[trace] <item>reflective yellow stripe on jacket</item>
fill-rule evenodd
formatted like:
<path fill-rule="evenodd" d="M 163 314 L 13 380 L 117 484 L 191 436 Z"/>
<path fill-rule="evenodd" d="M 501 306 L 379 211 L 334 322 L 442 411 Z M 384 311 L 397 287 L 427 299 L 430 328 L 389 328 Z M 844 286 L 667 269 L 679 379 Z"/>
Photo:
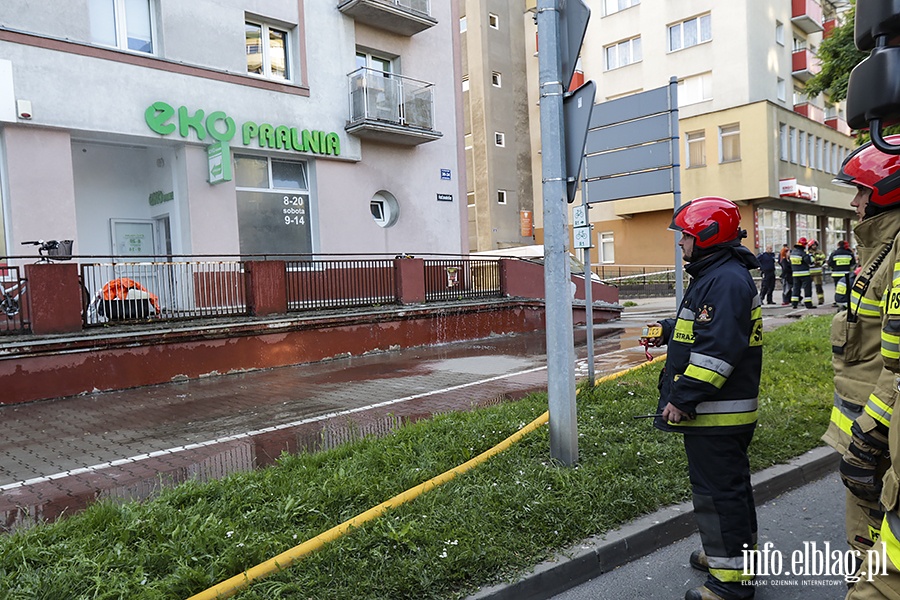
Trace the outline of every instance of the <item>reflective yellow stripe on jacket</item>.
<path fill-rule="evenodd" d="M 883 424 L 885 427 L 890 428 L 890 421 L 892 413 L 892 408 L 886 404 L 873 393 L 869 397 L 869 398 L 864 410 L 869 415 L 878 422 Z"/>
<path fill-rule="evenodd" d="M 852 436 L 851 429 L 853 423 L 859 415 L 861 411 L 858 410 L 854 411 L 835 392 L 834 395 L 834 403 L 831 414 L 831 422 L 835 424 L 838 428 L 848 436 Z"/>
<path fill-rule="evenodd" d="M 758 417 L 758 398 L 736 400 L 717 400 L 702 402 L 696 406 L 696 416 L 693 420 L 676 423 L 669 422 L 669 425 L 680 427 L 704 427 L 744 425 L 754 423 Z"/>

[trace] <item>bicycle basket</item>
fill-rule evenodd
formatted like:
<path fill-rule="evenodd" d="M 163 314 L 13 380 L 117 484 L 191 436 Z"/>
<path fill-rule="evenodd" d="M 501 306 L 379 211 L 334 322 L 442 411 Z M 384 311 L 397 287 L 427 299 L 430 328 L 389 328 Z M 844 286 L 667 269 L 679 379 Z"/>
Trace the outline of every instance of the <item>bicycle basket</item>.
<path fill-rule="evenodd" d="M 73 240 L 61 240 L 57 242 L 57 247 L 49 248 L 47 252 L 48 256 L 55 260 L 70 260 L 72 257 Z"/>

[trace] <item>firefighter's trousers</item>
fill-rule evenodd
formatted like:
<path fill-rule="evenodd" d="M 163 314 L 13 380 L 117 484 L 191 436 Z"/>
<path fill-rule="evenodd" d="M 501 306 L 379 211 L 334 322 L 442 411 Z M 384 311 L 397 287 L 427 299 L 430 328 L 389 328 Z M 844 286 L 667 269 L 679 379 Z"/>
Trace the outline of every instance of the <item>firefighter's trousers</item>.
<path fill-rule="evenodd" d="M 727 600 L 739 600 L 752 597 L 756 588 L 741 582 L 749 582 L 753 577 L 744 573 L 744 550 L 756 548 L 757 523 L 747 451 L 753 431 L 724 435 L 684 434 L 684 441 L 692 487 L 694 511 L 703 548 L 709 561 L 710 574 L 705 585 L 710 589 Z"/>
<path fill-rule="evenodd" d="M 878 542 L 870 552 L 872 556 L 863 555 L 861 569 L 856 575 L 861 579 L 853 585 L 847 595 L 845 600 L 900 600 L 900 542 L 898 538 L 900 534 L 900 516 L 895 511 L 885 515 L 881 528 L 881 540 L 885 543 Z M 880 560 L 886 560 L 886 565 L 875 564 Z"/>
<path fill-rule="evenodd" d="M 804 300 L 804 304 L 807 308 L 811 308 L 813 305 L 811 294 L 812 294 L 812 287 L 810 275 L 800 276 L 795 275 L 793 278 L 793 285 L 791 299 L 791 303 L 794 308 L 796 308 L 802 298 Z"/>

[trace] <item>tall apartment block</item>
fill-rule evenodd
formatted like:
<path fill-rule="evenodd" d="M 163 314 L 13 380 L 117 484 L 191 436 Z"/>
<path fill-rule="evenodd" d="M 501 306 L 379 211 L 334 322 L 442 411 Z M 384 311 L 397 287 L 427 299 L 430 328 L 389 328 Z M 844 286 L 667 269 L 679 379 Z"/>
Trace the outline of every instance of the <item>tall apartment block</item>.
<path fill-rule="evenodd" d="M 851 239 L 851 193 L 831 183 L 842 161 L 855 145 L 840 108 L 822 97 L 809 98 L 804 92 L 805 83 L 821 68 L 815 50 L 834 25 L 846 3 L 811 0 L 588 0 L 592 13 L 579 63 L 585 79 L 596 81 L 598 103 L 665 86 L 673 76 L 678 82 L 679 147 L 682 202 L 705 195 L 722 196 L 738 202 L 749 237 L 743 242 L 752 249 L 791 243 L 799 237 L 816 238 L 827 252 L 840 240 Z M 673 235 L 665 233 L 673 212 L 672 193 L 592 204 L 588 216 L 594 227 L 592 262 L 603 265 L 673 265 L 675 258 Z M 538 42 L 532 13 L 522 18 L 526 32 L 533 161 L 532 178 L 536 195 L 535 208 L 537 239 L 542 240 L 540 137 L 538 94 Z"/>

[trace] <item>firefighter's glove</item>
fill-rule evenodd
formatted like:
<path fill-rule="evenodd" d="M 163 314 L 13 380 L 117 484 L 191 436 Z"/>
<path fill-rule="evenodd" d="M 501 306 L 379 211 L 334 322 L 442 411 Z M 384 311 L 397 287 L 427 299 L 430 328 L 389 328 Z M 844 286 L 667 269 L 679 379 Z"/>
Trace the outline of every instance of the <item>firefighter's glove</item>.
<path fill-rule="evenodd" d="M 840 462 L 839 470 L 843 484 L 857 497 L 867 502 L 877 502 L 880 497 L 882 486 L 881 477 L 877 474 L 879 461 L 885 449 L 871 443 L 872 439 L 866 440 L 860 435 L 856 424 L 854 422 L 852 441 Z"/>

